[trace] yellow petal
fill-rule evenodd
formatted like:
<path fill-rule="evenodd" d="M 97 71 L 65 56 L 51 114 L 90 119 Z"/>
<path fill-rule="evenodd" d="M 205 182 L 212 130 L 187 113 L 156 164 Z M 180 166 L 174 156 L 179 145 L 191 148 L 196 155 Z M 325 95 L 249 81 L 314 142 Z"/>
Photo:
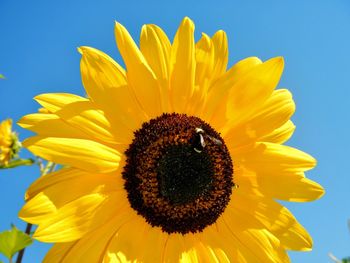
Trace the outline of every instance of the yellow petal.
<path fill-rule="evenodd" d="M 184 246 L 183 235 L 176 233 L 169 235 L 169 236 L 167 240 L 166 245 L 164 249 L 164 261 L 167 262 L 180 262 L 181 260 L 181 256 L 184 250 Z"/>
<path fill-rule="evenodd" d="M 108 172 L 116 170 L 118 168 L 121 157 L 121 153 L 111 148 L 99 143 L 93 141 L 81 139 L 48 137 L 36 136 L 28 139 L 23 142 L 23 145 L 36 155 L 59 164 L 69 165 L 84 170 L 95 172 Z"/>
<path fill-rule="evenodd" d="M 56 115 L 51 113 L 33 113 L 35 114 L 30 114 L 23 117 L 19 120 L 17 124 L 21 127 L 32 131 L 38 134 L 48 136 L 59 137 L 74 138 L 89 139 L 88 135 L 80 130 L 75 128 L 71 126 Z"/>
<path fill-rule="evenodd" d="M 271 94 L 276 87 L 279 81 L 283 71 L 284 63 L 283 58 L 279 57 L 269 60 L 255 67 L 245 75 L 238 80 L 231 88 L 228 95 L 228 99 L 226 107 L 226 117 L 233 123 L 237 124 L 249 116 L 256 108 L 260 107 Z"/>
<path fill-rule="evenodd" d="M 288 209 L 269 198 L 263 198 L 252 195 L 244 195 L 238 191 L 236 191 L 233 196 L 231 201 L 227 208 L 227 209 L 238 210 L 236 211 L 252 219 L 259 221 L 268 230 L 278 238 L 286 249 L 302 251 L 309 251 L 312 247 L 312 239 L 305 229 L 300 225 Z"/>
<path fill-rule="evenodd" d="M 130 262 L 134 262 L 138 260 L 141 262 L 140 258 L 141 258 L 142 249 L 145 245 L 145 241 L 144 236 L 150 229 L 149 227 L 142 217 L 136 216 L 131 220 L 122 225 L 111 240 L 106 250 L 104 262 L 114 262 L 117 258 L 117 262 L 124 262 L 123 259 L 124 259 Z M 154 253 L 161 253 L 161 251 L 154 251 Z"/>
<path fill-rule="evenodd" d="M 290 119 L 295 110 L 295 105 L 293 101 L 291 93 L 288 90 L 282 89 L 274 91 L 270 98 L 268 98 L 261 108 L 257 109 L 256 113 L 250 118 L 242 124 L 237 126 L 233 126 L 228 132 L 225 136 L 225 142 L 233 147 L 237 147 L 257 141 L 262 137 L 272 132 L 280 127 Z"/>
<path fill-rule="evenodd" d="M 67 242 L 76 240 L 82 237 L 86 233 L 91 230 L 90 220 L 95 213 L 98 206 L 101 205 L 105 198 L 98 194 L 93 194 L 86 196 L 84 196 L 64 206 L 58 210 L 56 214 L 52 215 L 50 218 L 39 225 L 34 234 L 33 237 L 43 242 Z"/>
<path fill-rule="evenodd" d="M 230 261 L 228 257 L 226 255 L 223 250 L 219 249 L 214 250 L 214 249 L 209 246 L 206 245 L 201 242 L 198 242 L 195 249 L 198 251 L 199 258 L 199 262 L 203 262 L 224 263 L 230 263 Z"/>
<path fill-rule="evenodd" d="M 41 192 L 35 196 L 28 202 L 24 205 L 19 213 L 19 217 L 23 220 L 32 224 L 37 224 L 39 223 L 48 216 L 55 214 L 57 211 L 56 207 L 50 199 L 45 194 Z"/>
<path fill-rule="evenodd" d="M 45 108 L 42 107 L 38 109 L 38 113 L 42 113 L 47 114 L 51 112 Z"/>
<path fill-rule="evenodd" d="M 239 77 L 230 88 L 227 94 L 227 101 L 220 104 L 216 111 L 216 114 L 211 122 L 216 123 L 217 128 L 225 135 L 230 126 L 239 124 L 248 118 L 259 108 L 260 108 L 265 101 L 272 93 L 272 92 L 276 87 L 282 74 L 284 62 L 280 56 L 269 60 L 252 68 L 244 75 Z M 215 119 L 216 115 L 220 118 Z"/>
<path fill-rule="evenodd" d="M 210 87 L 226 70 L 228 58 L 227 38 L 224 31 L 220 30 L 214 34 L 212 39 L 204 33 L 202 33 L 202 37 L 196 44 L 195 48 L 196 62 L 195 87 L 192 96 L 189 101 L 188 114 L 199 116 L 203 116 L 203 111 L 207 111 L 207 107 L 211 107 L 212 100 L 208 100 L 207 94 Z"/>
<path fill-rule="evenodd" d="M 283 172 L 302 172 L 313 168 L 316 164 L 316 160 L 309 155 L 301 151 L 291 147 L 272 143 L 265 142 L 263 143 L 258 143 L 250 150 L 246 152 L 242 152 L 236 153 L 234 149 L 230 149 L 232 156 L 238 166 L 242 166 L 251 171 L 259 173 L 263 173 L 277 174 Z"/>
<path fill-rule="evenodd" d="M 208 99 L 208 103 L 205 110 L 202 114 L 203 118 L 213 124 L 216 128 L 224 125 L 227 121 L 226 116 L 226 108 L 220 107 L 222 103 L 223 104 L 227 103 L 228 95 L 231 88 L 237 81 L 248 73 L 253 68 L 262 63 L 261 60 L 255 57 L 249 57 L 238 62 L 229 70 L 213 83 L 209 88 Z M 221 112 L 217 111 L 221 110 Z"/>
<path fill-rule="evenodd" d="M 166 35 L 160 28 L 155 25 L 144 25 L 142 29 L 140 41 L 140 48 L 143 55 L 152 69 L 156 77 L 160 83 L 161 89 L 161 99 L 163 112 L 170 112 L 169 87 L 169 76 L 170 68 L 169 64 L 170 56 L 170 43 Z"/>
<path fill-rule="evenodd" d="M 60 207 L 71 201 L 76 199 L 80 196 L 96 193 L 106 193 L 114 191 L 123 190 L 124 188 L 124 183 L 119 171 L 115 171 L 111 173 L 104 174 L 92 173 L 73 168 L 64 168 L 41 177 L 32 184 L 28 189 L 26 193 L 26 200 L 31 199 L 41 192 L 45 193 L 46 197 L 48 197 L 50 201 L 54 203 L 55 207 Z M 74 191 L 65 191 L 68 189 L 74 189 Z M 64 196 L 59 193 L 65 192 Z"/>
<path fill-rule="evenodd" d="M 151 118 L 161 115 L 160 88 L 155 75 L 143 55 L 134 42 L 127 30 L 120 24 L 116 22 L 115 29 L 115 34 L 118 47 L 127 68 L 127 78 L 134 91 L 136 97 L 144 110 Z"/>
<path fill-rule="evenodd" d="M 209 261 L 211 257 L 206 253 L 202 253 L 197 249 L 200 242 L 198 235 L 191 233 L 189 233 L 185 235 L 184 234 L 183 239 L 184 250 L 182 253 L 180 262 L 185 262 L 183 263 L 191 262 L 195 263 L 206 262 L 211 262 L 213 261 Z"/>
<path fill-rule="evenodd" d="M 10 119 L 9 119 L 2 121 L 0 124 L 0 159 L 2 154 L 3 155 L 4 163 L 7 163 L 11 157 L 10 158 L 11 145 L 13 144 L 12 131 L 12 120 Z M 3 154 L 6 153 L 5 155 Z"/>
<path fill-rule="evenodd" d="M 84 98 L 70 94 L 53 93 L 49 94 L 42 94 L 35 97 L 35 100 L 51 112 L 54 113 L 74 127 L 81 130 L 90 137 L 110 143 L 128 142 L 132 137 L 133 130 L 128 129 L 128 126 L 126 125 L 127 119 L 135 119 L 134 129 L 138 128 L 142 122 L 132 117 L 127 118 L 123 113 L 123 111 L 119 112 L 114 111 L 114 115 L 119 116 L 115 118 L 106 118 L 105 113 L 97 108 L 95 104 Z M 115 107 L 108 108 L 115 110 Z"/>
<path fill-rule="evenodd" d="M 55 111 L 55 114 L 51 113 L 38 113 L 25 116 L 18 122 L 20 126 L 31 130 L 41 135 L 45 135 L 53 137 L 57 137 L 80 138 L 85 139 L 87 138 L 113 144 L 129 142 L 132 132 L 128 131 L 122 137 L 121 134 L 115 135 L 112 131 L 110 122 L 106 118 L 103 112 L 97 109 L 88 101 L 77 101 L 65 105 Z M 49 97 L 45 102 L 49 104 L 50 99 Z M 45 94 L 40 97 L 43 98 Z"/>
<path fill-rule="evenodd" d="M 192 263 L 197 263 L 201 262 L 199 260 L 199 256 L 197 255 L 197 251 L 194 249 L 187 251 L 183 253 L 182 254 L 180 262 L 183 263 L 194 262 Z M 209 259 L 205 259 L 206 262 Z"/>
<path fill-rule="evenodd" d="M 259 186 L 264 195 L 268 195 L 281 200 L 296 202 L 303 202 L 312 201 L 316 200 L 320 198 L 324 195 L 324 190 L 322 186 L 315 182 L 301 175 L 296 178 L 289 176 L 285 176 L 283 180 L 273 180 L 272 177 L 269 181 L 266 176 L 264 180 L 259 180 Z"/>
<path fill-rule="evenodd" d="M 195 47 L 196 49 L 196 70 L 195 83 L 199 88 L 203 88 L 204 83 L 205 81 L 209 81 L 211 79 L 214 66 L 214 47 L 211 40 L 209 36 L 204 33 L 202 33 L 202 38 L 197 42 Z"/>
<path fill-rule="evenodd" d="M 75 242 L 61 243 L 57 243 L 52 246 L 52 247 L 45 256 L 43 263 L 62 263 L 66 254 L 68 253 L 77 241 L 73 241 Z"/>
<path fill-rule="evenodd" d="M 114 60 L 104 53 L 98 50 L 88 47 L 82 47 L 79 49 L 82 54 L 81 69 L 82 80 L 85 88 L 90 98 L 100 106 L 103 109 L 111 123 L 112 128 L 123 135 L 128 127 L 128 131 L 133 131 L 141 126 L 141 125 L 145 119 L 145 115 L 134 97 L 131 87 L 128 86 L 124 70 Z"/>
<path fill-rule="evenodd" d="M 218 220 L 218 226 L 219 230 L 225 223 L 232 236 L 240 243 L 241 252 L 245 258 L 249 258 L 248 262 L 260 262 L 265 263 L 273 262 L 277 263 L 288 262 L 288 257 L 284 249 L 281 245 L 280 241 L 271 233 L 267 230 L 256 224 L 256 222 L 252 221 L 238 213 L 238 211 L 232 210 L 233 211 L 228 211 L 223 214 L 222 218 Z"/>
<path fill-rule="evenodd" d="M 162 231 L 160 228 L 154 227 L 149 226 L 149 231 L 145 230 L 146 234 L 144 237 L 144 243 L 147 244 L 152 244 L 152 249 L 148 249 L 150 248 L 144 246 L 142 250 L 142 256 L 143 262 L 147 263 L 158 262 L 162 262 L 163 260 L 163 253 L 160 252 L 164 250 L 164 247 L 168 236 L 168 234 Z M 157 251 L 156 253 L 154 252 Z"/>
<path fill-rule="evenodd" d="M 67 105 L 74 102 L 81 101 L 88 101 L 88 99 L 82 97 L 77 95 L 66 93 L 48 93 L 46 94 L 41 94 L 37 96 L 34 98 L 36 101 L 50 112 L 54 113 L 59 110 L 66 105 Z"/>
<path fill-rule="evenodd" d="M 164 51 L 164 54 L 166 54 L 170 55 L 171 49 L 171 44 L 166 34 L 165 33 L 161 28 L 156 25 L 152 24 L 151 24 L 149 25 L 148 25 L 156 34 L 158 38 L 161 43 L 162 47 Z"/>
<path fill-rule="evenodd" d="M 206 34 L 202 33 L 202 38 L 196 44 L 196 63 L 195 84 L 192 96 L 188 100 L 188 105 L 186 109 L 186 114 L 196 116 L 201 116 L 202 112 L 205 110 L 207 102 L 207 92 L 211 82 L 213 68 L 214 66 L 214 48 L 211 42 L 211 39 Z"/>
<path fill-rule="evenodd" d="M 163 261 L 168 263 L 175 262 L 180 262 L 184 263 L 191 262 L 195 263 L 197 262 L 208 262 L 208 258 L 204 258 L 204 261 L 199 260 L 205 256 L 204 254 L 200 255 L 195 246 L 199 243 L 199 241 L 195 234 L 188 234 L 184 235 L 175 233 L 168 236 L 165 246 L 163 250 L 164 251 L 163 256 Z"/>
<path fill-rule="evenodd" d="M 64 120 L 72 126 L 77 129 L 79 129 L 85 133 L 91 138 L 98 141 L 101 140 L 105 142 L 114 144 L 119 143 L 128 143 L 130 138 L 132 135 L 131 131 L 123 131 L 127 134 L 123 134 L 122 135 L 120 131 L 119 134 L 115 134 L 112 132 L 111 125 L 109 121 L 102 112 L 93 107 L 90 102 L 80 101 L 82 102 L 74 102 L 67 105 L 60 110 L 59 110 L 54 113 Z"/>
<path fill-rule="evenodd" d="M 228 46 L 227 37 L 225 32 L 221 30 L 218 30 L 214 35 L 212 39 L 214 50 L 214 64 L 212 76 L 212 81 L 214 81 L 223 74 L 225 73 L 227 67 L 228 59 Z"/>
<path fill-rule="evenodd" d="M 320 198 L 324 193 L 323 187 L 311 180 L 306 178 L 302 172 L 292 171 L 283 171 L 277 172 L 275 171 L 261 170 L 256 173 L 247 171 L 243 172 L 239 167 L 236 170 L 236 182 L 242 191 L 247 193 L 266 196 L 287 201 L 302 202 L 312 201 Z"/>
<path fill-rule="evenodd" d="M 171 69 L 172 67 L 170 82 L 170 93 L 172 100 L 172 107 L 175 112 L 180 113 L 185 113 L 186 108 L 191 97 L 194 91 L 195 73 L 195 53 L 194 30 L 194 24 L 190 19 L 186 17 L 182 21 L 176 34 L 174 40 L 171 50 Z"/>
<path fill-rule="evenodd" d="M 7 119 L 3 121 L 0 124 L 0 134 L 5 135 L 10 134 L 12 129 L 12 121 L 11 119 Z"/>
<path fill-rule="evenodd" d="M 312 238 L 306 230 L 301 224 L 297 223 L 296 223 L 291 227 L 290 227 L 288 231 L 282 234 L 276 232 L 276 234 L 285 248 L 289 250 L 302 251 L 311 251 L 313 246 L 313 242 Z"/>
<path fill-rule="evenodd" d="M 262 141 L 270 142 L 280 144 L 282 144 L 288 140 L 289 140 L 293 133 L 296 127 L 295 126 L 292 121 L 288 120 L 285 124 L 266 135 L 261 137 L 259 140 Z"/>
<path fill-rule="evenodd" d="M 132 220 L 132 216 L 135 215 L 129 212 L 132 210 L 127 210 L 123 211 L 117 211 L 112 219 L 107 222 L 99 227 L 93 230 L 85 235 L 80 239 L 74 243 L 66 253 L 59 258 L 64 262 L 76 263 L 85 262 L 88 258 L 90 262 L 101 262 L 101 260 L 104 256 L 111 239 L 115 234 L 120 227 L 130 220 Z M 47 254 L 44 262 L 55 262 L 54 255 Z"/>
<path fill-rule="evenodd" d="M 125 191 L 115 191 L 117 192 L 105 193 L 94 193 L 81 196 L 61 206 L 56 206 L 56 212 L 35 218 L 41 221 L 36 222 L 39 226 L 37 235 L 39 238 L 48 239 L 47 242 L 66 242 L 80 238 L 87 233 L 104 225 L 117 216 L 121 216 L 125 213 L 130 213 L 130 208 Z M 29 219 L 33 219 L 35 215 L 29 208 Z M 50 193 L 44 192 L 47 197 L 51 198 Z M 52 202 L 60 202 L 55 199 L 57 198 L 52 198 Z M 28 201 L 29 207 L 31 206 L 32 199 Z M 59 234 L 60 230 L 63 231 L 62 235 Z M 66 230 L 72 233 L 65 232 Z"/>
<path fill-rule="evenodd" d="M 240 250 L 239 243 L 232 236 L 226 226 L 221 224 L 221 226 L 219 229 L 217 222 L 215 224 L 204 229 L 203 232 L 199 233 L 200 239 L 204 247 L 210 249 L 215 255 L 219 260 L 219 262 L 227 262 L 227 258 L 229 262 L 236 262 L 249 263 L 239 254 Z M 253 262 L 255 261 L 250 261 Z"/>
<path fill-rule="evenodd" d="M 223 90 L 224 89 L 228 89 L 234 85 L 249 72 L 254 68 L 257 66 L 262 64 L 262 61 L 257 57 L 248 57 L 239 61 L 230 68 L 225 74 L 222 79 L 220 77 L 220 82 L 213 85 L 213 88 L 219 88 L 219 84 L 224 84 Z"/>

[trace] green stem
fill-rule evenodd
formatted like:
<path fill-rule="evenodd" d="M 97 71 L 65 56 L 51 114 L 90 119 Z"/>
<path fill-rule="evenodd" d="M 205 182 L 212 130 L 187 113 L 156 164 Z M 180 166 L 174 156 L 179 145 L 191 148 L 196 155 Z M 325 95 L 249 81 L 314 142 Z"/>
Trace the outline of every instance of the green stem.
<path fill-rule="evenodd" d="M 25 248 L 23 248 L 18 254 L 16 261 L 16 263 L 21 263 L 22 261 L 23 256 L 24 254 Z M 28 235 L 30 235 L 32 226 L 32 224 L 28 223 L 27 224 L 25 232 Z"/>
<path fill-rule="evenodd" d="M 24 165 L 30 165 L 34 164 L 34 160 L 32 159 L 17 159 L 10 161 L 8 164 L 0 165 L 0 168 L 5 169 L 13 168 Z"/>

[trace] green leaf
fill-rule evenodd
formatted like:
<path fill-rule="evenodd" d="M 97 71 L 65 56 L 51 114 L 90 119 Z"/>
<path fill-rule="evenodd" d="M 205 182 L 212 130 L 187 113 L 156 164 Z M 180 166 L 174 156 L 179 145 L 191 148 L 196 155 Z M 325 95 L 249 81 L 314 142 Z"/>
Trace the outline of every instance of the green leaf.
<path fill-rule="evenodd" d="M 0 75 L 0 79 L 4 79 L 5 78 L 1 73 Z"/>
<path fill-rule="evenodd" d="M 36 162 L 32 159 L 13 159 L 15 160 L 11 160 L 7 165 L 3 164 L 5 165 L 0 165 L 0 169 L 5 169 L 14 168 L 20 166 L 27 165 L 31 165 L 35 163 Z"/>
<path fill-rule="evenodd" d="M 12 227 L 12 229 L 0 233 L 0 253 L 4 254 L 7 258 L 11 259 L 15 253 L 16 254 L 19 251 L 28 246 L 33 242 L 32 238 L 30 237 L 22 231 L 17 229 L 16 227 Z"/>

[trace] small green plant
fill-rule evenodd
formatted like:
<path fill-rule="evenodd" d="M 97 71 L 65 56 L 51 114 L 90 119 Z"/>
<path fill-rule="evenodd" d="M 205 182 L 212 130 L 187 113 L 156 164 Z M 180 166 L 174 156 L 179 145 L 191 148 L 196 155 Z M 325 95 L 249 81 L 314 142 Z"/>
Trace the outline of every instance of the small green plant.
<path fill-rule="evenodd" d="M 12 259 L 15 254 L 20 251 L 24 248 L 32 244 L 33 242 L 32 238 L 28 235 L 14 226 L 12 226 L 12 228 L 3 232 L 0 233 L 0 253 L 1 253 L 6 256 L 9 260 L 9 262 L 12 262 Z"/>

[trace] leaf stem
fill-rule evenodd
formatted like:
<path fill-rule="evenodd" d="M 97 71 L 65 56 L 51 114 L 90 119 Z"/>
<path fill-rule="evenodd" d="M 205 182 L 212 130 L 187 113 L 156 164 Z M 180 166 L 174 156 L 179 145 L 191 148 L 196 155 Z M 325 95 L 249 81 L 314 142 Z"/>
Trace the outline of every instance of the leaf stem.
<path fill-rule="evenodd" d="M 21 263 L 22 261 L 23 256 L 24 254 L 25 248 L 23 248 L 18 254 L 16 261 L 16 263 Z M 28 223 L 27 224 L 25 232 L 28 235 L 30 235 L 32 226 L 32 224 Z"/>
<path fill-rule="evenodd" d="M 28 165 L 26 166 L 34 164 L 34 160 L 32 159 L 13 159 L 15 160 L 11 160 L 8 164 L 4 164 L 0 165 L 0 168 L 3 169 L 15 168 L 19 166 Z"/>

